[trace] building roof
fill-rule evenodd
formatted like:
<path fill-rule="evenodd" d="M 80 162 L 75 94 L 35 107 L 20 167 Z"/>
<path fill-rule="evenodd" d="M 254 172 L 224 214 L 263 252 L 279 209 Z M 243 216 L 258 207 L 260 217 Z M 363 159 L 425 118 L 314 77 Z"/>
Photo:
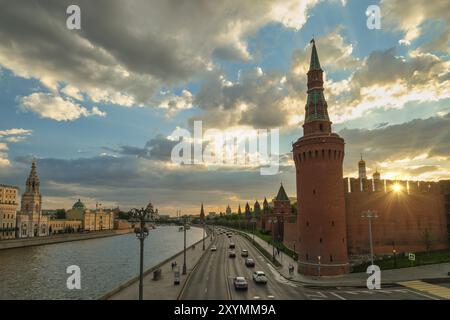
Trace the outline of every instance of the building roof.
<path fill-rule="evenodd" d="M 317 50 L 315 45 L 315 41 L 313 38 L 310 43 L 312 43 L 312 48 L 310 64 L 310 70 L 322 70 L 320 65 L 319 58 L 317 52 Z"/>
<path fill-rule="evenodd" d="M 74 206 L 73 204 L 72 209 L 84 209 L 82 210 L 86 209 L 86 208 L 83 202 L 82 203 L 80 199 L 78 199 L 78 201 L 74 203 Z"/>
<path fill-rule="evenodd" d="M 289 198 L 286 193 L 282 184 L 283 183 L 281 183 L 278 193 L 275 199 L 275 200 L 280 201 L 289 201 Z"/>

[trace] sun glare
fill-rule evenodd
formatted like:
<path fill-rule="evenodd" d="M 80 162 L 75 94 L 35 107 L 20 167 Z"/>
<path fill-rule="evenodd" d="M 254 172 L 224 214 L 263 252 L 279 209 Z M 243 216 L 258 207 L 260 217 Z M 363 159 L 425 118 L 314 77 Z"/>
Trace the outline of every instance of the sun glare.
<path fill-rule="evenodd" d="M 398 192 L 402 191 L 402 187 L 401 185 L 396 183 L 396 184 L 393 185 L 392 188 L 394 192 Z"/>

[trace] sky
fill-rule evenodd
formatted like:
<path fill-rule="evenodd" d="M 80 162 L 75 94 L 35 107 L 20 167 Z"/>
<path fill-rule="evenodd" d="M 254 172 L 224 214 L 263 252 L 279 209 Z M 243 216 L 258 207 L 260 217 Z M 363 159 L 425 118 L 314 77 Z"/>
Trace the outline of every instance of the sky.
<path fill-rule="evenodd" d="M 369 177 L 377 169 L 386 179 L 425 180 L 450 179 L 450 2 L 446 0 L 327 0 L 245 0 L 201 1 L 134 0 L 128 1 L 0 0 L 0 183 L 18 186 L 22 191 L 33 158 L 37 159 L 44 209 L 69 208 L 79 197 L 90 208 L 98 202 L 108 207 L 142 207 L 151 200 L 162 213 L 174 215 L 179 208 L 186 213 L 198 213 L 202 201 L 206 211 L 224 211 L 228 203 L 235 211 L 238 205 L 275 196 L 282 181 L 289 196 L 295 197 L 295 171 L 290 144 L 301 136 L 306 98 L 306 73 L 309 67 L 310 41 L 314 36 L 325 79 L 325 95 L 334 131 L 345 139 L 344 176 L 356 176 L 358 159 L 363 153 Z M 203 130 L 216 128 L 221 133 L 247 137 L 255 130 L 279 129 L 280 168 L 276 175 L 262 175 L 258 165 L 175 164 L 170 153 L 179 142 L 174 136 L 174 130 L 183 128 L 193 133 L 193 121 L 202 121 Z M 81 8 L 81 29 L 68 30 L 66 8 L 75 3 Z M 380 7 L 381 29 L 368 29 L 366 11 L 371 4 Z"/>

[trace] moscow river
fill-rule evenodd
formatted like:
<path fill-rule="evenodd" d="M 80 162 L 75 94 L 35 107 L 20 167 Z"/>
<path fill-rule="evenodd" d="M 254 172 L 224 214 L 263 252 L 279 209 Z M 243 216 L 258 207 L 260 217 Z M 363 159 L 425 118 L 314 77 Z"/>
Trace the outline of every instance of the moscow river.
<path fill-rule="evenodd" d="M 0 250 L 0 299 L 96 299 L 137 275 L 139 271 L 139 242 L 133 233 L 111 237 L 39 246 L 4 250 Z M 144 264 L 147 269 L 178 253 L 183 250 L 183 232 L 179 232 L 177 226 L 161 226 L 151 231 L 145 242 L 145 257 Z M 78 265 L 81 270 L 81 290 L 68 290 L 66 286 L 67 279 L 70 275 L 66 273 L 66 268 L 71 265 Z M 194 243 L 202 238 L 202 229 L 194 227 L 187 231 L 187 246 Z"/>

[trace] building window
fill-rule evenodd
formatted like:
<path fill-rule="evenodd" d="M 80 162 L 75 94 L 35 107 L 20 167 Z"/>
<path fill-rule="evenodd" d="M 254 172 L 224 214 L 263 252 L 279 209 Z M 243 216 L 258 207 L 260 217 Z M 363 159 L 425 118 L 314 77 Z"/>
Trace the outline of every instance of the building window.
<path fill-rule="evenodd" d="M 320 241 L 321 244 L 323 241 L 321 237 L 319 241 Z"/>
<path fill-rule="evenodd" d="M 314 188 L 313 190 L 313 194 L 315 195 L 316 194 L 316 190 Z"/>
<path fill-rule="evenodd" d="M 319 125 L 320 131 L 323 131 L 323 124 L 321 124 Z"/>
<path fill-rule="evenodd" d="M 306 224 L 307 227 L 309 227 L 309 221 L 307 221 Z"/>
<path fill-rule="evenodd" d="M 333 262 L 333 257 L 334 256 L 330 255 L 330 262 Z"/>
<path fill-rule="evenodd" d="M 309 261 L 309 256 L 310 255 L 306 254 L 306 260 Z"/>
<path fill-rule="evenodd" d="M 331 224 L 334 228 L 335 225 L 335 222 L 333 220 Z"/>

